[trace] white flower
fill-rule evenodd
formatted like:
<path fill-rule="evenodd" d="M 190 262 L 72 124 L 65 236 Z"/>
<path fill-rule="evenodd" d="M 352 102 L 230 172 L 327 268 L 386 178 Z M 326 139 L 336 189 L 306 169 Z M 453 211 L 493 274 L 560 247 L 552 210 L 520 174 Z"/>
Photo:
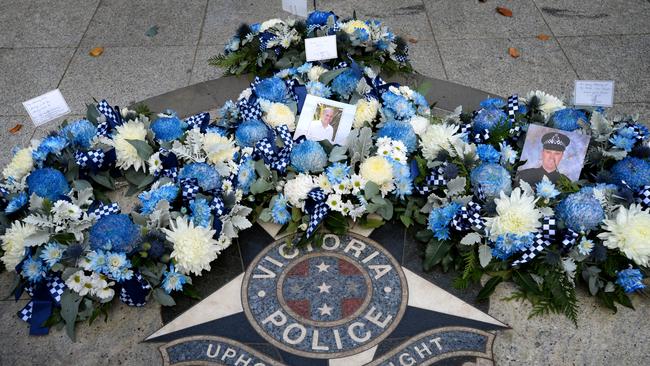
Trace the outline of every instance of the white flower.
<path fill-rule="evenodd" d="M 103 303 L 105 303 L 113 299 L 115 292 L 112 288 L 107 286 L 108 287 L 104 287 L 95 289 L 93 294 L 98 297 L 101 301 Z M 112 281 L 111 284 L 113 283 Z"/>
<path fill-rule="evenodd" d="M 366 23 L 360 20 L 350 20 L 349 22 L 343 23 L 341 28 L 345 33 L 349 34 L 353 34 L 357 29 L 364 30 L 370 34 L 370 29 Z"/>
<path fill-rule="evenodd" d="M 540 219 L 542 218 L 542 212 L 534 206 L 537 200 L 531 195 L 525 193 L 518 187 L 513 190 L 509 198 L 504 192 L 500 192 L 500 198 L 495 199 L 497 216 L 486 219 L 491 239 L 495 240 L 500 235 L 510 234 L 523 235 L 536 231 L 541 225 Z"/>
<path fill-rule="evenodd" d="M 353 220 L 355 220 L 360 217 L 364 215 L 366 213 L 366 209 L 365 205 L 357 205 L 359 206 L 355 206 L 350 210 L 349 215 Z"/>
<path fill-rule="evenodd" d="M 148 160 L 147 163 L 148 164 L 150 173 L 153 174 L 160 172 L 163 168 L 162 161 L 160 157 L 160 152 L 155 152 L 157 153 L 152 154 Z"/>
<path fill-rule="evenodd" d="M 330 195 L 329 195 L 326 201 L 327 204 L 332 210 L 337 211 L 341 211 L 341 210 L 343 206 L 342 198 L 340 194 L 332 194 Z"/>
<path fill-rule="evenodd" d="M 237 150 L 233 139 L 210 132 L 203 135 L 203 142 L 202 149 L 206 152 L 208 161 L 213 164 L 221 175 L 226 176 L 230 173 L 230 170 L 227 163 L 232 160 L 234 155 Z"/>
<path fill-rule="evenodd" d="M 210 264 L 218 255 L 222 248 L 213 237 L 217 231 L 199 226 L 194 226 L 193 222 L 189 222 L 183 217 L 180 216 L 170 223 L 171 229 L 163 229 L 167 239 L 173 244 L 173 250 L 170 256 L 175 260 L 177 270 L 185 274 L 190 274 L 201 275 L 201 270 L 210 270 Z"/>
<path fill-rule="evenodd" d="M 89 282 L 90 278 L 86 276 L 82 270 L 79 270 L 71 275 L 65 282 L 66 286 L 75 292 L 80 293 L 84 289 L 87 282 Z"/>
<path fill-rule="evenodd" d="M 238 98 L 238 100 L 247 99 L 249 99 L 252 94 L 252 88 L 249 87 L 249 88 L 244 89 L 240 94 Z"/>
<path fill-rule="evenodd" d="M 313 66 L 308 72 L 308 77 L 310 81 L 319 81 L 320 76 L 326 72 L 328 71 L 328 70 L 320 66 Z"/>
<path fill-rule="evenodd" d="M 429 119 L 425 117 L 423 117 L 419 115 L 414 115 L 409 121 L 415 133 L 419 136 L 426 132 L 427 128 L 429 125 Z"/>
<path fill-rule="evenodd" d="M 14 221 L 11 227 L 6 231 L 4 235 L 0 236 L 1 246 L 5 253 L 1 259 L 7 269 L 12 269 L 22 261 L 27 243 L 25 242 L 27 238 L 37 232 L 37 228 L 30 224 L 24 224 L 19 221 Z"/>
<path fill-rule="evenodd" d="M 270 19 L 262 23 L 260 26 L 259 32 L 261 33 L 265 31 L 278 25 L 283 25 L 284 23 L 281 19 L 273 18 L 275 19 Z"/>
<path fill-rule="evenodd" d="M 575 276 L 575 272 L 577 268 L 577 267 L 573 258 L 569 257 L 562 259 L 562 266 L 568 278 L 571 282 L 572 283 L 574 283 Z"/>
<path fill-rule="evenodd" d="M 101 141 L 116 148 L 117 165 L 121 168 L 126 170 L 132 166 L 137 172 L 140 168 L 145 169 L 145 162 L 138 154 L 137 150 L 128 140 L 132 140 L 145 141 L 147 131 L 144 124 L 136 120 L 128 122 L 116 127 L 116 133 L 112 139 L 105 138 Z"/>
<path fill-rule="evenodd" d="M 357 194 L 364 188 L 367 181 L 360 175 L 358 174 L 353 174 L 350 179 L 350 183 L 352 191 L 353 194 Z"/>
<path fill-rule="evenodd" d="M 421 137 L 420 145 L 422 149 L 423 156 L 428 160 L 435 160 L 438 154 L 441 150 L 445 150 L 452 156 L 457 156 L 452 146 L 458 145 L 462 141 L 461 136 L 458 132 L 459 127 L 457 125 L 443 124 L 435 124 L 429 126 L 426 131 Z"/>
<path fill-rule="evenodd" d="M 376 99 L 372 98 L 370 100 L 362 99 L 358 100 L 356 104 L 356 108 L 354 120 L 353 125 L 354 128 L 360 128 L 366 123 L 370 124 L 376 118 L 379 108 L 379 103 Z"/>
<path fill-rule="evenodd" d="M 381 156 L 374 156 L 370 157 L 363 162 L 360 167 L 360 173 L 363 178 L 369 181 L 371 181 L 380 186 L 388 182 L 392 182 L 393 176 L 392 167 L 390 163 L 387 159 Z"/>
<path fill-rule="evenodd" d="M 594 246 L 594 242 L 593 241 L 586 238 L 587 237 L 583 237 L 578 245 L 578 251 L 581 255 L 585 255 L 585 256 L 590 254 Z"/>
<path fill-rule="evenodd" d="M 272 127 L 277 127 L 283 125 L 287 125 L 287 126 L 291 132 L 295 129 L 295 115 L 293 111 L 286 105 L 282 103 L 272 103 L 268 101 L 264 100 L 260 100 L 260 107 L 265 113 L 263 117 L 263 120 Z"/>
<path fill-rule="evenodd" d="M 619 249 L 629 258 L 639 265 L 646 266 L 650 265 L 650 213 L 648 209 L 643 209 L 640 205 L 634 204 L 627 209 L 621 205 L 613 218 L 604 220 L 604 229 L 607 231 L 598 234 L 598 238 L 602 240 L 604 245 L 611 249 Z"/>
<path fill-rule="evenodd" d="M 518 155 L 517 151 L 510 146 L 510 145 L 505 142 L 502 142 L 498 145 L 500 146 L 501 160 L 503 162 L 507 162 L 510 164 L 514 164 L 516 160 Z"/>
<path fill-rule="evenodd" d="M 326 193 L 330 193 L 332 190 L 332 185 L 329 180 L 326 174 L 325 173 L 321 173 L 318 177 L 318 186 Z"/>
<path fill-rule="evenodd" d="M 56 222 L 61 223 L 67 220 L 76 220 L 80 219 L 82 215 L 82 211 L 80 207 L 64 200 L 58 200 L 54 205 L 52 209 L 53 219 Z"/>
<path fill-rule="evenodd" d="M 317 187 L 317 183 L 314 178 L 310 175 L 306 174 L 298 174 L 294 179 L 287 181 L 284 187 L 284 193 L 287 198 L 288 202 L 294 207 L 302 208 L 303 202 L 307 197 L 308 193 L 314 188 Z"/>
<path fill-rule="evenodd" d="M 535 95 L 539 100 L 540 104 L 540 108 L 546 118 L 550 117 L 551 114 L 556 111 L 565 108 L 564 103 L 558 98 L 554 96 L 538 90 L 536 91 L 531 91 L 525 96 L 526 101 L 530 101 Z"/>
<path fill-rule="evenodd" d="M 13 157 L 11 161 L 3 170 L 3 175 L 5 179 L 11 178 L 14 180 L 18 181 L 27 175 L 31 171 L 33 167 L 32 148 L 25 148 L 18 151 Z"/>
<path fill-rule="evenodd" d="M 349 194 L 351 189 L 350 185 L 350 181 L 346 179 L 332 186 L 334 192 L 341 195 Z"/>

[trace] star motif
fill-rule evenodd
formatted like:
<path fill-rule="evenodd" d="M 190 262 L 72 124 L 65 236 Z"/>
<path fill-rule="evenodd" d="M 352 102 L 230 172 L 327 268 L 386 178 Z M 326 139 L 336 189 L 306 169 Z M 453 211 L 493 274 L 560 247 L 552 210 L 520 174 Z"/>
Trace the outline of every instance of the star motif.
<path fill-rule="evenodd" d="M 331 312 L 333 309 L 326 304 L 322 304 L 324 305 L 318 308 L 319 311 L 321 316 L 328 314 L 327 315 L 331 316 L 332 315 Z"/>
<path fill-rule="evenodd" d="M 318 290 L 319 288 L 319 293 L 325 293 L 323 292 L 330 293 L 329 289 L 330 291 L 331 286 L 323 282 L 320 286 L 317 286 Z"/>
<path fill-rule="evenodd" d="M 321 263 L 315 267 L 319 268 L 318 269 L 319 273 L 322 272 L 328 272 L 328 267 L 329 269 L 330 265 L 328 265 L 321 261 Z"/>

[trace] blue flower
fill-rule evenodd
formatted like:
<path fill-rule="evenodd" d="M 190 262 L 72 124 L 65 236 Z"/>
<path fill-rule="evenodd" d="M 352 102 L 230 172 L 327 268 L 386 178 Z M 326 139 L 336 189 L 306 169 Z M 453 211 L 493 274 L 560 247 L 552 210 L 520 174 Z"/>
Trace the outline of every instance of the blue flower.
<path fill-rule="evenodd" d="M 58 170 L 50 168 L 35 169 L 26 179 L 28 187 L 29 194 L 34 193 L 40 197 L 49 199 L 52 201 L 58 200 L 61 195 L 65 195 L 71 190 L 63 173 Z"/>
<path fill-rule="evenodd" d="M 162 287 L 165 292 L 169 294 L 174 291 L 181 291 L 184 284 L 188 282 L 188 277 L 183 274 L 176 271 L 174 265 L 170 264 L 169 270 L 164 271 L 163 276 Z"/>
<path fill-rule="evenodd" d="M 496 129 L 503 128 L 509 129 L 511 127 L 511 123 L 504 111 L 500 109 L 490 108 L 485 109 L 481 109 L 474 118 L 473 123 L 473 131 L 476 133 L 480 133 L 485 130 L 492 131 Z"/>
<path fill-rule="evenodd" d="M 205 129 L 205 133 L 212 133 L 216 134 L 220 136 L 228 137 L 228 133 L 224 128 L 215 126 L 210 126 Z"/>
<path fill-rule="evenodd" d="M 503 99 L 499 98 L 489 98 L 480 102 L 480 107 L 486 109 L 497 109 L 502 108 L 506 106 L 506 103 Z"/>
<path fill-rule="evenodd" d="M 44 246 L 42 251 L 40 257 L 46 264 L 49 269 L 61 260 L 65 251 L 65 248 L 59 244 L 55 242 L 50 242 Z"/>
<path fill-rule="evenodd" d="M 40 165 L 46 160 L 48 155 L 51 154 L 59 155 L 63 149 L 68 146 L 68 141 L 65 137 L 56 135 L 52 135 L 45 138 L 39 145 L 37 149 L 32 152 L 32 156 L 35 161 Z"/>
<path fill-rule="evenodd" d="M 156 260 L 160 259 L 164 253 L 165 249 L 165 235 L 158 231 L 150 231 L 142 237 L 138 246 L 143 248 L 147 250 L 147 257 L 151 259 Z"/>
<path fill-rule="evenodd" d="M 291 164 L 298 172 L 302 173 L 317 172 L 322 170 L 327 164 L 327 154 L 319 143 L 311 140 L 304 140 L 304 141 L 294 146 L 291 152 L 290 159 L 291 157 Z"/>
<path fill-rule="evenodd" d="M 411 195 L 413 187 L 410 169 L 408 165 L 400 163 L 391 159 L 389 159 L 392 165 L 392 169 L 393 173 L 395 189 L 394 190 L 395 195 L 401 199 L 408 195 Z"/>
<path fill-rule="evenodd" d="M 119 283 L 132 278 L 133 276 L 133 271 L 129 268 L 131 268 L 131 262 L 129 261 L 124 253 L 106 252 L 105 256 L 106 264 L 106 274 L 108 275 Z"/>
<path fill-rule="evenodd" d="M 274 77 L 283 78 L 287 78 L 294 75 L 297 71 L 297 69 L 293 67 L 289 68 L 286 68 L 279 71 L 274 74 Z"/>
<path fill-rule="evenodd" d="M 588 120 L 586 114 L 583 110 L 571 108 L 566 108 L 554 112 L 551 117 L 552 124 L 555 128 L 567 131 L 573 131 L 581 127 L 579 123 L 580 119 L 584 123 L 588 123 Z"/>
<path fill-rule="evenodd" d="M 97 132 L 97 128 L 90 121 L 83 119 L 68 124 L 60 130 L 60 135 L 66 138 L 71 145 L 78 148 L 87 149 L 89 148 L 92 140 L 95 136 Z"/>
<path fill-rule="evenodd" d="M 164 116 L 166 117 L 161 117 L 155 120 L 151 123 L 150 127 L 153 132 L 156 139 L 162 141 L 169 142 L 180 138 L 183 134 L 185 129 L 188 127 L 187 124 L 175 116 Z"/>
<path fill-rule="evenodd" d="M 499 197 L 501 191 L 508 195 L 512 192 L 511 177 L 507 170 L 499 164 L 491 163 L 483 163 L 471 171 L 470 178 L 471 183 L 476 193 L 480 190 L 488 198 L 492 198 Z"/>
<path fill-rule="evenodd" d="M 492 145 L 486 144 L 478 144 L 477 147 L 477 153 L 481 161 L 487 163 L 497 163 L 501 160 L 501 155 Z"/>
<path fill-rule="evenodd" d="M 241 162 L 237 176 L 238 188 L 242 190 L 244 194 L 248 194 L 251 186 L 256 179 L 255 162 L 249 155 Z"/>
<path fill-rule="evenodd" d="M 609 141 L 616 147 L 620 149 L 628 152 L 632 150 L 636 142 L 636 138 L 631 138 L 625 137 L 619 134 L 616 134 L 611 137 L 610 137 Z"/>
<path fill-rule="evenodd" d="M 418 92 L 414 91 L 412 91 L 412 93 L 411 98 L 417 107 L 418 111 L 418 113 L 423 113 L 428 110 L 430 109 L 428 103 L 426 99 L 423 95 Z"/>
<path fill-rule="evenodd" d="M 576 232 L 586 232 L 595 228 L 605 219 L 605 213 L 598 199 L 595 198 L 591 189 L 583 189 L 575 193 L 571 194 L 561 201 L 556 208 L 556 214 L 559 219 L 564 222 L 566 227 Z"/>
<path fill-rule="evenodd" d="M 288 91 L 286 85 L 282 79 L 276 77 L 272 77 L 261 80 L 255 87 L 255 93 L 257 96 L 259 98 L 268 100 L 272 102 L 284 102 L 288 97 Z"/>
<path fill-rule="evenodd" d="M 305 63 L 296 69 L 297 72 L 303 74 L 308 73 L 312 67 L 312 64 L 308 62 Z"/>
<path fill-rule="evenodd" d="M 382 128 L 377 132 L 377 137 L 387 137 L 396 140 L 402 141 L 406 147 L 408 152 L 413 152 L 417 147 L 417 136 L 414 131 L 410 123 L 401 121 L 391 120 L 386 122 Z"/>
<path fill-rule="evenodd" d="M 349 98 L 350 96 L 356 89 L 357 84 L 360 78 L 353 70 L 349 69 L 344 71 L 335 78 L 332 82 L 331 86 L 331 90 L 342 98 L 345 99 Z"/>
<path fill-rule="evenodd" d="M 319 97 L 328 98 L 331 96 L 331 89 L 324 84 L 320 82 L 316 81 L 310 81 L 305 85 L 308 94 L 314 95 Z"/>
<path fill-rule="evenodd" d="M 382 101 L 384 108 L 384 112 L 388 118 L 392 118 L 402 120 L 407 120 L 414 116 L 416 111 L 412 103 L 407 100 L 404 96 L 396 94 L 389 91 L 382 94 Z"/>
<path fill-rule="evenodd" d="M 8 214 L 14 213 L 21 209 L 22 208 L 28 203 L 29 199 L 28 195 L 24 192 L 20 192 L 19 194 L 12 198 L 10 200 L 7 205 L 5 209 L 5 213 Z"/>
<path fill-rule="evenodd" d="M 179 179 L 195 178 L 198 182 L 198 184 L 202 189 L 207 191 L 219 188 L 221 187 L 221 177 L 214 167 L 206 163 L 191 163 L 182 168 L 179 175 Z"/>
<path fill-rule="evenodd" d="M 262 139 L 267 137 L 269 134 L 269 129 L 265 123 L 259 120 L 248 120 L 241 123 L 235 132 L 235 136 L 237 144 L 243 147 L 254 147 L 257 142 Z"/>
<path fill-rule="evenodd" d="M 251 24 L 250 27 L 251 30 L 254 34 L 259 33 L 261 27 L 261 23 L 253 23 L 255 24 Z"/>
<path fill-rule="evenodd" d="M 336 162 L 329 166 L 325 171 L 328 179 L 331 184 L 338 184 L 345 180 L 348 176 L 350 171 L 350 167 L 344 163 Z"/>
<path fill-rule="evenodd" d="M 279 194 L 279 195 L 275 200 L 273 204 L 271 209 L 271 213 L 272 221 L 277 224 L 284 225 L 289 221 L 291 216 L 289 211 L 287 207 L 287 201 L 283 194 Z"/>
<path fill-rule="evenodd" d="M 624 289 L 625 293 L 629 293 L 646 288 L 642 282 L 643 276 L 640 270 L 632 268 L 627 268 L 629 269 L 622 270 L 617 273 L 617 278 L 616 283 Z"/>
<path fill-rule="evenodd" d="M 133 223 L 128 215 L 124 214 L 111 214 L 100 218 L 90 229 L 89 234 L 89 241 L 90 245 L 93 250 L 110 250 L 118 252 L 131 252 L 134 248 L 134 244 L 138 241 L 140 233 L 138 226 Z"/>
<path fill-rule="evenodd" d="M 320 11 L 316 10 L 310 13 L 307 18 L 306 22 L 307 26 L 321 26 L 326 25 L 329 17 L 332 16 L 335 23 L 339 18 L 331 11 Z"/>
<path fill-rule="evenodd" d="M 25 278 L 29 280 L 30 282 L 34 283 L 38 282 L 44 278 L 46 274 L 46 270 L 42 263 L 39 259 L 33 259 L 32 257 L 28 257 L 22 264 L 22 268 L 21 275 Z"/>
<path fill-rule="evenodd" d="M 149 214 L 153 212 L 160 201 L 165 200 L 171 203 L 175 200 L 178 195 L 179 191 L 178 187 L 172 184 L 166 184 L 156 189 L 144 192 L 138 195 L 138 197 L 142 204 L 141 213 L 144 214 Z"/>
<path fill-rule="evenodd" d="M 502 141 L 499 145 L 500 149 L 501 159 L 501 163 L 504 164 L 508 163 L 510 164 L 514 164 L 517 158 L 517 153 L 509 144 L 504 141 Z"/>
<path fill-rule="evenodd" d="M 107 273 L 108 267 L 106 260 L 106 256 L 103 250 L 94 250 L 89 252 L 86 256 L 88 263 L 88 267 L 93 271 L 99 273 Z"/>
<path fill-rule="evenodd" d="M 542 180 L 536 184 L 536 191 L 539 196 L 546 199 L 552 199 L 559 195 L 560 191 L 556 189 L 556 186 L 549 180 L 547 176 L 544 176 Z"/>
<path fill-rule="evenodd" d="M 202 198 L 198 198 L 190 201 L 190 209 L 192 213 L 190 217 L 193 222 L 196 226 L 200 226 L 208 228 L 210 227 L 210 223 L 212 216 L 211 209 L 209 203 L 206 199 Z"/>
<path fill-rule="evenodd" d="M 428 220 L 429 229 L 433 232 L 435 238 L 439 240 L 445 240 L 449 239 L 449 224 L 454 216 L 462 206 L 456 202 L 452 202 L 445 206 L 433 209 L 430 213 Z"/>
<path fill-rule="evenodd" d="M 231 126 L 239 122 L 239 116 L 240 118 L 239 110 L 235 103 L 231 100 L 227 100 L 222 107 L 218 109 L 217 114 L 217 125 L 223 127 Z"/>
<path fill-rule="evenodd" d="M 611 177 L 611 182 L 617 184 L 622 185 L 623 180 L 628 185 L 634 190 L 637 190 L 646 185 L 650 185 L 650 164 L 648 161 L 634 157 L 627 157 L 614 164 L 610 171 Z"/>
<path fill-rule="evenodd" d="M 522 251 L 530 247 L 533 243 L 534 239 L 534 235 L 531 233 L 523 235 L 519 235 L 510 233 L 508 234 L 498 236 L 494 244 L 492 251 L 493 256 L 505 261 L 513 254 L 517 252 Z"/>

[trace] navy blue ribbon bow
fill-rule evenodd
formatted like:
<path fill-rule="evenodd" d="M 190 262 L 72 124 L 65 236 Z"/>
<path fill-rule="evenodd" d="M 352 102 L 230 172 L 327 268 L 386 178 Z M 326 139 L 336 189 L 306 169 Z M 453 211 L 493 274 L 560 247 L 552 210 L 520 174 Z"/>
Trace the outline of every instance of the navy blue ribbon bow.
<path fill-rule="evenodd" d="M 110 132 L 117 126 L 121 125 L 123 122 L 120 111 L 118 106 L 112 107 L 106 100 L 102 100 L 97 106 L 97 109 L 101 114 L 105 116 L 106 120 L 97 126 L 97 136 L 108 136 Z"/>
<path fill-rule="evenodd" d="M 201 132 L 205 133 L 209 123 L 210 119 L 210 114 L 206 112 L 202 112 L 191 116 L 184 119 L 184 121 L 188 126 L 190 130 L 195 127 L 199 127 Z"/>
<path fill-rule="evenodd" d="M 517 267 L 531 261 L 545 249 L 551 245 L 555 238 L 557 230 L 556 225 L 556 221 L 554 217 L 545 216 L 542 221 L 542 226 L 535 234 L 533 245 L 524 251 L 520 258 L 512 263 L 512 267 Z"/>
<path fill-rule="evenodd" d="M 329 208 L 326 202 L 327 194 L 320 188 L 313 188 L 308 194 L 308 198 L 305 204 L 305 210 L 310 216 L 308 226 L 306 232 L 306 237 L 309 238 L 324 219 L 329 212 Z"/>
<path fill-rule="evenodd" d="M 74 155 L 75 161 L 79 167 L 95 171 L 106 168 L 110 166 L 115 163 L 116 159 L 116 153 L 114 148 L 107 151 L 103 151 L 102 149 L 98 149 L 86 151 L 82 151 L 80 150 L 76 151 Z"/>
<path fill-rule="evenodd" d="M 452 228 L 460 232 L 468 231 L 472 229 L 479 231 L 485 229 L 485 220 L 480 216 L 481 205 L 471 200 L 466 206 L 461 207 L 452 218 L 451 223 Z"/>
<path fill-rule="evenodd" d="M 18 316 L 24 321 L 30 323 L 30 335 L 43 335 L 48 334 L 50 328 L 42 326 L 51 315 L 54 307 L 60 307 L 61 297 L 66 287 L 64 282 L 58 277 L 51 277 L 32 285 L 28 285 L 24 290 L 32 297 L 27 305 L 18 312 Z M 15 292 L 17 301 L 22 293 L 22 289 Z"/>
<path fill-rule="evenodd" d="M 646 209 L 650 208 L 650 185 L 646 185 L 637 191 L 637 192 L 635 196 L 635 201 L 642 206 L 642 208 Z"/>
<path fill-rule="evenodd" d="M 275 128 L 272 135 L 258 141 L 255 145 L 253 156 L 257 159 L 262 158 L 266 164 L 268 164 L 270 168 L 284 174 L 290 162 L 290 157 L 294 142 L 292 138 L 291 133 L 286 125 L 282 125 Z M 283 144 L 283 148 L 278 148 L 275 143 L 275 136 L 279 136 Z"/>
<path fill-rule="evenodd" d="M 576 232 L 571 229 L 567 228 L 564 234 L 564 236 L 562 242 L 562 253 L 568 253 L 575 244 L 580 234 Z"/>
<path fill-rule="evenodd" d="M 421 195 L 427 195 L 431 193 L 436 187 L 444 186 L 448 183 L 444 175 L 445 166 L 447 165 L 446 161 L 443 165 L 439 166 L 434 170 L 432 169 L 429 175 L 425 179 L 424 184 L 415 187 L 417 192 Z"/>
<path fill-rule="evenodd" d="M 117 287 L 119 288 L 119 297 L 122 302 L 129 306 L 136 307 L 141 307 L 147 304 L 146 298 L 153 287 L 138 273 L 134 273 L 131 279 L 118 283 Z"/>

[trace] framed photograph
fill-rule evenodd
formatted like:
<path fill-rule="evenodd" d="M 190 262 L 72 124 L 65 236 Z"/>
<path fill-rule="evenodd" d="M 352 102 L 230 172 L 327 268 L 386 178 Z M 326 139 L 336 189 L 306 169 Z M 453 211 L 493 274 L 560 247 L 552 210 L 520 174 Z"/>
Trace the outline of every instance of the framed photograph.
<path fill-rule="evenodd" d="M 582 169 L 590 140 L 589 136 L 576 132 L 569 132 L 539 125 L 531 124 L 528 129 L 522 153 L 521 160 L 526 161 L 525 165 L 519 167 L 517 175 L 517 182 L 520 178 L 533 186 L 542 180 L 545 175 L 551 182 L 555 183 L 563 175 L 574 181 L 578 180 Z"/>
<path fill-rule="evenodd" d="M 344 145 L 351 130 L 357 106 L 334 101 L 312 95 L 307 95 L 304 102 L 294 136 L 294 139 L 304 135 L 308 140 L 318 141 L 327 140 L 333 144 Z"/>

